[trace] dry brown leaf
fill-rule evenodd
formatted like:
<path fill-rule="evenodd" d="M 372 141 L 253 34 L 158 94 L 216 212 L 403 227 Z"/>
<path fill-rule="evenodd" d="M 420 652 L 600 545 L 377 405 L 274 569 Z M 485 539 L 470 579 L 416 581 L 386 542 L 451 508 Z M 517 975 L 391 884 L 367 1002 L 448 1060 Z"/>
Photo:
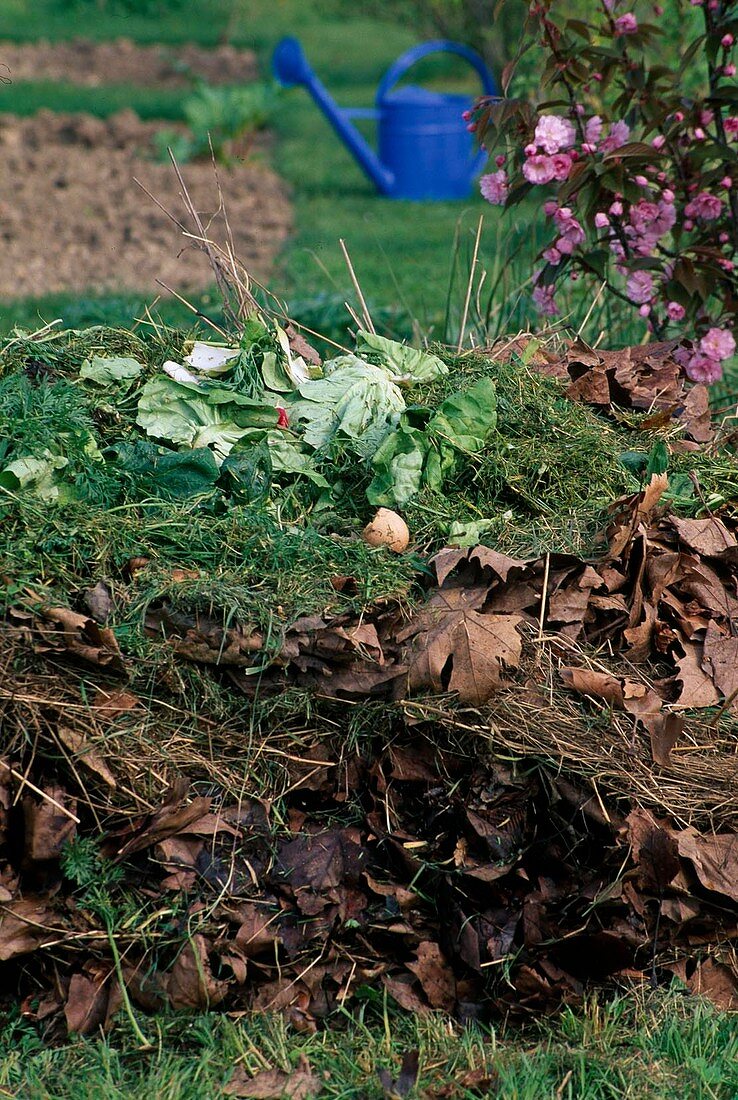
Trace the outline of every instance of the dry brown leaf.
<path fill-rule="evenodd" d="M 91 974 L 77 973 L 72 975 L 64 1011 L 69 1032 L 84 1035 L 92 1034 L 102 1028 L 106 1030 L 122 1002 L 120 987 L 113 972 L 109 970 L 91 968 Z"/>
<path fill-rule="evenodd" d="M 738 903 L 738 834 L 702 835 L 692 826 L 678 834 L 677 840 L 679 855 L 691 862 L 699 880 L 704 888 L 729 898 Z"/>
<path fill-rule="evenodd" d="M 242 1064 L 237 1065 L 229 1081 L 223 1088 L 223 1094 L 249 1100 L 308 1100 L 308 1098 L 319 1097 L 323 1089 L 322 1081 L 311 1069 L 303 1055 L 298 1069 L 286 1072 L 280 1069 L 264 1070 L 250 1077 Z"/>
<path fill-rule="evenodd" d="M 167 837 L 183 832 L 208 813 L 212 800 L 208 797 L 198 796 L 189 803 L 183 802 L 183 794 L 176 790 L 172 799 L 137 824 L 133 833 L 123 844 L 117 852 L 118 857 L 122 858 L 156 844 Z"/>
<path fill-rule="evenodd" d="M 407 658 L 408 667 L 407 685 L 410 694 L 422 691 L 456 692 L 461 702 L 476 705 L 484 703 L 502 684 L 504 667 L 518 667 L 523 642 L 516 628 L 523 620 L 521 615 L 480 614 L 472 605 L 479 600 L 478 591 L 461 588 L 448 588 L 439 591 L 398 636 L 399 640 L 414 639 Z"/>
<path fill-rule="evenodd" d="M 721 630 L 714 621 L 710 621 L 705 636 L 703 651 L 703 667 L 711 669 L 713 682 L 726 701 L 730 700 L 729 709 L 734 713 L 738 713 L 738 637 L 729 635 Z"/>
<path fill-rule="evenodd" d="M 604 700 L 610 704 L 620 708 L 624 707 L 623 687 L 621 681 L 610 674 L 583 668 L 561 668 L 560 673 L 561 678 L 567 686 L 581 694 Z"/>
<path fill-rule="evenodd" d="M 76 821 L 62 811 L 58 806 L 63 806 L 76 817 L 77 801 L 59 786 L 49 786 L 43 792 L 49 796 L 49 800 L 36 801 L 35 796 L 25 796 L 22 801 L 25 827 L 24 837 L 25 857 L 31 861 L 59 860 L 64 845 L 76 835 L 77 827 Z"/>
<path fill-rule="evenodd" d="M 635 809 L 626 818 L 627 835 L 631 846 L 632 858 L 638 869 L 642 887 L 649 892 L 661 895 L 678 873 L 680 868 L 676 837 L 673 830 L 656 821 L 652 815 L 643 809 Z"/>
<path fill-rule="evenodd" d="M 686 984 L 691 992 L 707 997 L 721 1010 L 727 1012 L 735 1012 L 738 1008 L 738 981 L 731 970 L 710 958 L 699 961 L 693 975 L 686 979 Z"/>
<path fill-rule="evenodd" d="M 407 1011 L 417 1014 L 426 1014 L 430 1011 L 428 1005 L 419 995 L 413 987 L 412 981 L 407 977 L 396 976 L 385 974 L 382 978 L 382 982 L 389 993 L 399 1005 Z"/>
<path fill-rule="evenodd" d="M 30 953 L 43 945 L 59 938 L 67 930 L 58 928 L 58 918 L 46 899 L 29 897 L 24 897 L 0 905 L 0 961 L 6 961 L 16 956 Z"/>
<path fill-rule="evenodd" d="M 650 734 L 652 757 L 655 764 L 666 767 L 672 765 L 671 752 L 684 730 L 684 718 L 678 714 L 669 713 L 643 718 L 644 723 Z"/>
<path fill-rule="evenodd" d="M 41 606 L 38 612 L 47 625 L 38 627 L 37 632 L 42 636 L 35 646 L 37 652 L 62 652 L 87 663 L 117 671 L 124 671 L 124 665 L 116 637 L 110 628 L 102 627 L 92 619 L 63 607 L 49 607 Z"/>
<path fill-rule="evenodd" d="M 448 1012 L 452 1012 L 456 999 L 456 983 L 452 972 L 437 943 L 430 941 L 424 941 L 419 944 L 416 952 L 417 960 L 407 964 L 409 970 L 415 974 L 431 1006 Z"/>
<path fill-rule="evenodd" d="M 74 756 L 75 762 L 81 764 L 101 779 L 110 789 L 116 789 L 117 785 L 116 778 L 107 764 L 95 749 L 88 743 L 83 735 L 70 727 L 60 725 L 57 729 L 57 734 L 61 742 Z"/>
<path fill-rule="evenodd" d="M 720 696 L 710 676 L 705 673 L 702 667 L 702 646 L 685 640 L 679 640 L 685 654 L 676 660 L 678 671 L 676 679 L 682 686 L 677 702 L 679 706 L 696 709 L 712 707 L 718 704 Z"/>
<path fill-rule="evenodd" d="M 718 517 L 713 516 L 703 519 L 691 519 L 672 516 L 668 520 L 679 535 L 680 540 L 701 556 L 710 557 L 720 557 L 726 550 L 738 548 L 738 542 L 735 537 Z"/>
<path fill-rule="evenodd" d="M 95 714 L 108 720 L 112 720 L 133 709 L 142 706 L 141 700 L 131 692 L 123 691 L 109 691 L 99 688 L 93 704 Z"/>
<path fill-rule="evenodd" d="M 210 1009 L 223 1001 L 228 990 L 228 982 L 214 979 L 208 956 L 208 944 L 203 935 L 197 933 L 186 942 L 179 953 L 172 968 L 164 977 L 164 982 L 171 1006 L 176 1009 Z"/>
<path fill-rule="evenodd" d="M 241 923 L 235 937 L 235 941 L 239 949 L 247 956 L 255 955 L 266 949 L 273 950 L 274 946 L 279 940 L 279 912 L 271 911 L 266 907 L 247 902 L 239 908 Z"/>

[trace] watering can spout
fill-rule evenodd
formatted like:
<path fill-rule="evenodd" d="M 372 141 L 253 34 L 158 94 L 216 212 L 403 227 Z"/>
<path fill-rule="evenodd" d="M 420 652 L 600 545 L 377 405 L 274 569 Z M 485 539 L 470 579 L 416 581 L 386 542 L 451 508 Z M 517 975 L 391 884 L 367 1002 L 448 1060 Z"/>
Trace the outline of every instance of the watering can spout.
<path fill-rule="evenodd" d="M 318 78 L 308 62 L 299 40 L 293 37 L 286 37 L 279 42 L 274 52 L 272 62 L 274 74 L 279 82 L 286 87 L 301 85 L 305 87 L 328 121 L 362 168 L 382 194 L 391 194 L 394 184 L 394 176 L 382 163 L 374 150 L 350 121 L 350 116 L 360 114 L 365 117 L 374 117 L 374 111 L 351 112 L 341 109 Z"/>

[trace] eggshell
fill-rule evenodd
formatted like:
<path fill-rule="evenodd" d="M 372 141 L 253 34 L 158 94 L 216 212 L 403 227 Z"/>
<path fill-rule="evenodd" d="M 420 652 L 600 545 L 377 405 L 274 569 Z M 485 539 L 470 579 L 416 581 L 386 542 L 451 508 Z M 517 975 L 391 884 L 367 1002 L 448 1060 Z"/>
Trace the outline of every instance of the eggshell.
<path fill-rule="evenodd" d="M 365 542 L 371 546 L 385 546 L 396 553 L 402 553 L 408 546 L 410 539 L 410 534 L 408 526 L 400 515 L 394 511 L 386 508 L 380 508 L 370 523 L 363 529 L 362 536 Z"/>

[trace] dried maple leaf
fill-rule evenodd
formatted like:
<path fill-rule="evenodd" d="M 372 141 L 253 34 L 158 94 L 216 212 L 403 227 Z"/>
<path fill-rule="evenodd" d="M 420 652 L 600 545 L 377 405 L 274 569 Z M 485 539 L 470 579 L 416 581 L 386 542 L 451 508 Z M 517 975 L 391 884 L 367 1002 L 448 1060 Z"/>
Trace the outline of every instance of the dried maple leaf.
<path fill-rule="evenodd" d="M 719 558 L 728 550 L 738 548 L 738 542 L 734 535 L 718 517 L 713 516 L 703 519 L 690 519 L 670 516 L 669 521 L 676 531 L 681 541 L 698 554 L 707 557 Z"/>
<path fill-rule="evenodd" d="M 503 668 L 519 666 L 522 647 L 522 640 L 516 628 L 524 619 L 519 615 L 481 614 L 473 608 L 479 599 L 479 592 L 459 587 L 450 587 L 438 591 L 398 637 L 398 641 L 413 640 L 406 658 L 408 664 L 407 687 L 411 694 L 421 691 L 456 692 L 461 702 L 476 705 L 484 703 L 503 683 Z"/>
<path fill-rule="evenodd" d="M 710 621 L 705 635 L 703 651 L 703 666 L 711 670 L 714 684 L 724 697 L 732 712 L 738 713 L 738 637 L 724 633 L 714 621 Z"/>

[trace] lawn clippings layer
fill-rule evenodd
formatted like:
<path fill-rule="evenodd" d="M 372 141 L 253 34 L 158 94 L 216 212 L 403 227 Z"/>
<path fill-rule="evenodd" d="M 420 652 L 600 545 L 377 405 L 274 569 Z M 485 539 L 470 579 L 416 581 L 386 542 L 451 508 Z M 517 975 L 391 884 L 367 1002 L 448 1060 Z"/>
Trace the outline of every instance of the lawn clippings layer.
<path fill-rule="evenodd" d="M 17 335 L 7 348 L 1 400 L 28 415 L 8 417 L 10 445 L 49 455 L 64 440 L 66 467 L 53 505 L 4 484 L 1 569 L 5 580 L 0 706 L 4 750 L 0 764 L 0 967 L 28 1017 L 52 1035 L 93 1031 L 122 1010 L 134 1020 L 157 1008 L 283 1011 L 296 1027 L 311 1032 L 376 989 L 413 1013 L 443 1011 L 465 1021 L 542 1012 L 581 999 L 589 985 L 626 978 L 666 985 L 675 977 L 729 1009 L 738 1005 L 738 895 L 735 636 L 738 629 L 734 456 L 716 445 L 680 450 L 681 427 L 611 426 L 519 361 L 498 365 L 472 357 L 422 398 L 433 407 L 483 372 L 494 378 L 500 415 L 489 447 L 454 467 L 446 498 L 469 523 L 478 468 L 495 471 L 485 503 L 496 509 L 505 498 L 518 531 L 544 513 L 553 531 L 569 511 L 578 541 L 514 556 L 502 540 L 446 545 L 448 514 L 425 520 L 421 544 L 398 556 L 360 539 L 367 476 L 355 459 L 353 489 L 322 510 L 312 487 L 273 482 L 269 500 L 234 501 L 218 481 L 190 499 L 166 498 L 163 482 L 139 481 L 106 456 L 141 437 L 133 421 L 138 395 L 168 356 L 180 357 L 187 340 L 157 328 L 151 337 L 112 333 Z M 138 374 L 124 393 L 91 400 L 80 369 L 101 346 L 138 358 Z M 558 425 L 562 465 L 580 479 L 581 515 L 558 474 L 526 463 L 537 426 Z M 577 468 L 578 449 L 600 428 L 603 452 Z M 591 484 L 593 460 L 610 478 L 599 500 Z M 528 416 L 515 400 L 532 377 Z M 720 516 L 704 506 L 705 493 L 724 499 Z M 418 498 L 405 510 L 412 531 L 421 512 Z M 628 440 L 635 442 L 629 468 L 617 459 Z"/>

